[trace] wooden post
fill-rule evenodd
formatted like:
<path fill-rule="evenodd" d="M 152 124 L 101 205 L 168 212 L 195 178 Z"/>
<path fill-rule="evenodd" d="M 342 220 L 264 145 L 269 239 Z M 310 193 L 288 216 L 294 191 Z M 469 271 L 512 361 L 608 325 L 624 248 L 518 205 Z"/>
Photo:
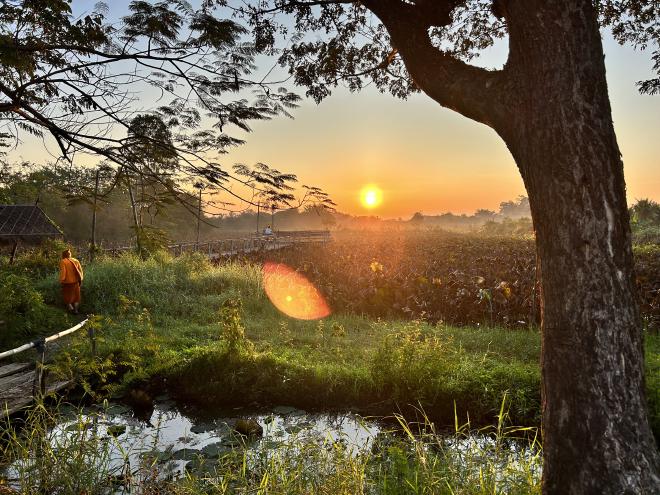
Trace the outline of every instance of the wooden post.
<path fill-rule="evenodd" d="M 97 353 L 96 338 L 94 326 L 90 324 L 88 327 L 88 336 L 90 340 L 91 351 L 93 357 L 96 357 Z"/>
<path fill-rule="evenodd" d="M 37 358 L 35 362 L 35 376 L 33 384 L 33 396 L 36 401 L 44 397 L 46 389 L 45 366 L 44 367 L 46 347 L 45 339 L 42 338 L 34 344 L 37 354 Z"/>
<path fill-rule="evenodd" d="M 10 256 L 9 265 L 13 264 L 14 262 L 18 247 L 19 242 L 17 238 L 14 242 Z"/>

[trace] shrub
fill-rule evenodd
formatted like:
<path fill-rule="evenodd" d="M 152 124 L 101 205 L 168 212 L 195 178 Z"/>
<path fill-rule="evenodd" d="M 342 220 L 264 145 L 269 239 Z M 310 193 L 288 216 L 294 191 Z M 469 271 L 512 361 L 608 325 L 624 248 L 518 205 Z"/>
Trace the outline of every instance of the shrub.
<path fill-rule="evenodd" d="M 252 348 L 251 343 L 245 338 L 245 330 L 242 323 L 241 318 L 242 305 L 240 300 L 231 298 L 226 300 L 222 305 L 220 312 L 220 321 L 223 338 L 227 346 L 229 357 L 235 357 L 243 353 L 252 353 Z"/>
<path fill-rule="evenodd" d="M 54 275 L 58 269 L 62 251 L 70 247 L 61 239 L 50 239 L 45 241 L 40 245 L 36 247 L 20 250 L 13 265 L 8 265 L 8 258 L 2 258 L 2 267 L 3 271 L 9 271 L 16 274 L 27 275 L 36 279 L 53 274 Z"/>
<path fill-rule="evenodd" d="M 420 326 L 416 321 L 404 327 L 402 331 L 387 335 L 375 353 L 371 365 L 371 369 L 375 384 L 379 387 L 384 395 L 396 400 L 415 398 L 421 401 L 432 399 L 433 382 L 443 373 L 442 366 L 447 361 L 448 345 L 435 335 L 422 333 Z"/>
<path fill-rule="evenodd" d="M 37 335 L 49 334 L 53 331 L 64 330 L 68 324 L 68 318 L 66 314 L 45 304 L 42 296 L 33 286 L 30 280 L 26 277 L 12 273 L 0 274 L 0 323 L 0 348 L 4 349 L 17 344 Z"/>

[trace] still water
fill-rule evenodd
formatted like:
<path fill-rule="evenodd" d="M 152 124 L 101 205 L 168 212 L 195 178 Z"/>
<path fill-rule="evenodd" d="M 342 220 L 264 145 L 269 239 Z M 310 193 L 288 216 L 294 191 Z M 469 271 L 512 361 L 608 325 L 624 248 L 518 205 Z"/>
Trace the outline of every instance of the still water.
<path fill-rule="evenodd" d="M 216 476 L 216 468 L 225 473 L 229 462 L 235 462 L 228 469 L 247 469 L 256 472 L 272 459 L 284 458 L 301 467 L 323 476 L 318 470 L 323 464 L 308 457 L 308 453 L 340 452 L 351 459 L 365 458 L 388 463 L 382 455 L 392 445 L 402 445 L 401 440 L 408 438 L 405 449 L 422 449 L 426 452 L 441 452 L 445 463 L 462 477 L 481 479 L 483 469 L 487 469 L 502 488 L 517 485 L 529 478 L 540 480 L 541 468 L 539 450 L 527 441 L 506 438 L 490 433 L 466 431 L 462 433 L 444 435 L 429 431 L 428 425 L 394 425 L 381 419 L 365 418 L 353 413 L 310 413 L 291 407 L 281 406 L 264 410 L 232 409 L 203 414 L 177 409 L 174 402 L 163 396 L 150 405 L 147 410 L 137 411 L 120 404 L 108 404 L 80 409 L 60 407 L 60 420 L 48 431 L 47 440 L 54 459 L 60 458 L 66 462 L 83 457 L 89 471 L 107 473 L 102 479 L 110 480 L 116 489 L 108 493 L 123 493 L 128 480 L 137 473 L 153 472 L 157 478 L 180 478 L 189 473 Z M 32 477 L 25 474 L 39 469 L 39 457 L 33 452 L 4 470 L 4 478 L 17 488 L 32 485 Z M 90 446 L 84 452 L 79 448 L 81 444 Z"/>
<path fill-rule="evenodd" d="M 110 462 L 115 468 L 127 464 L 134 466 L 146 463 L 158 463 L 160 470 L 174 476 L 182 474 L 185 470 L 196 471 L 213 467 L 213 460 L 237 448 L 245 449 L 252 454 L 263 454 L 284 446 L 290 446 L 294 439 L 297 444 L 313 443 L 330 445 L 340 442 L 349 450 L 356 452 L 371 448 L 372 442 L 383 429 L 377 421 L 363 418 L 350 412 L 339 414 L 309 413 L 292 407 L 280 406 L 266 411 L 224 410 L 212 418 L 183 413 L 174 407 L 174 403 L 164 400 L 156 403 L 149 417 L 136 418 L 131 409 L 120 404 L 113 404 L 104 408 L 85 409 L 81 412 L 72 413 L 55 427 L 53 434 L 55 438 L 80 434 L 81 429 L 93 430 L 95 435 L 110 440 Z M 236 433 L 237 423 L 247 419 L 254 428 L 261 427 L 259 433 L 247 435 Z"/>

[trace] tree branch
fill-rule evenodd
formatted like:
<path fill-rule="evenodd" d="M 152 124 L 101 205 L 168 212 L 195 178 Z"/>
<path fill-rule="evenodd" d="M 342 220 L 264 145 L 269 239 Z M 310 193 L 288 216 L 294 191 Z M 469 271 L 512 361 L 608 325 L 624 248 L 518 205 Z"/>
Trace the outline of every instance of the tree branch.
<path fill-rule="evenodd" d="M 436 24 L 441 18 L 446 25 L 451 22 L 451 11 L 460 3 L 453 0 L 442 2 L 419 2 L 415 5 L 396 0 L 364 0 L 363 4 L 377 16 L 389 32 L 393 46 L 399 53 L 409 73 L 418 87 L 441 105 L 457 112 L 469 118 L 494 128 L 506 117 L 507 111 L 504 88 L 506 84 L 506 75 L 504 70 L 494 71 L 472 66 L 433 46 L 428 33 L 431 18 Z M 435 14 L 431 15 L 430 9 L 436 9 Z"/>

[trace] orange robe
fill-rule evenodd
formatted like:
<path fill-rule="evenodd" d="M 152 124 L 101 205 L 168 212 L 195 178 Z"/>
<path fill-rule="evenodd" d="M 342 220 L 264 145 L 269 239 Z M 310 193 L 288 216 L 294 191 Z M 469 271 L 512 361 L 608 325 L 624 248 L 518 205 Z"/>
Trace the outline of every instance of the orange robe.
<path fill-rule="evenodd" d="M 74 258 L 65 258 L 60 261 L 60 272 L 59 279 L 62 289 L 62 296 L 65 305 L 79 303 L 81 299 L 80 290 L 80 285 L 83 279 L 83 271 L 80 262 Z"/>

